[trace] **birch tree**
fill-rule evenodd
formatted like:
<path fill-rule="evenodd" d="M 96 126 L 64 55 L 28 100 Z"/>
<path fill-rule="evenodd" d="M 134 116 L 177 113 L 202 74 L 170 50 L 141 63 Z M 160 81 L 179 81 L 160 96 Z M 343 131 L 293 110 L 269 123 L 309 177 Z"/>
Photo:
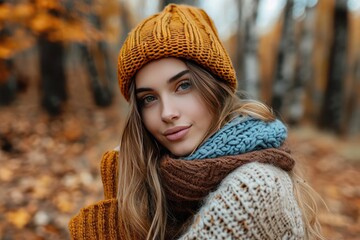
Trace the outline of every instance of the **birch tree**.
<path fill-rule="evenodd" d="M 291 92 L 293 93 L 288 97 L 290 97 L 288 113 L 288 121 L 295 123 L 299 123 L 304 116 L 305 110 L 305 93 L 308 85 L 313 78 L 314 66 L 313 58 L 314 42 L 314 31 L 316 31 L 314 22 L 315 22 L 316 13 L 315 8 L 316 2 L 314 6 L 309 0 L 304 6 L 304 16 L 300 24 L 299 38 L 299 42 L 297 46 L 297 54 L 295 74 L 294 79 L 294 83 Z"/>
<path fill-rule="evenodd" d="M 119 10 L 120 8 L 120 24 L 121 28 L 120 39 L 120 44 L 119 44 L 121 47 L 131 29 L 130 16 L 128 10 L 124 1 L 120 1 L 119 6 L 120 4 Z"/>
<path fill-rule="evenodd" d="M 244 40 L 245 42 L 244 35 L 244 25 L 242 21 L 243 17 L 242 16 L 243 2 L 244 1 L 241 0 L 237 1 L 238 21 L 238 28 L 236 34 L 237 41 L 236 48 L 235 61 L 235 65 L 237 77 L 238 80 L 241 80 L 243 76 L 244 54 Z M 243 89 L 245 84 L 241 81 L 239 81 L 238 84 L 238 89 L 240 92 L 242 88 Z"/>
<path fill-rule="evenodd" d="M 289 94 L 293 94 L 289 91 L 293 83 L 296 57 L 295 46 L 295 36 L 294 29 L 295 20 L 293 14 L 294 0 L 288 0 L 285 5 L 282 32 L 282 36 L 279 45 L 277 60 L 277 64 L 274 77 L 273 84 L 273 89 L 272 106 L 276 113 L 286 114 L 286 110 L 289 109 Z"/>
<path fill-rule="evenodd" d="M 162 6 L 164 7 L 171 3 L 180 4 L 185 4 L 192 5 L 194 6 L 198 4 L 198 2 L 197 4 L 198 0 L 162 0 Z"/>
<path fill-rule="evenodd" d="M 260 0 L 245 0 L 241 1 L 238 1 L 239 21 L 238 39 L 237 50 L 237 56 L 236 58 L 238 77 L 241 81 L 240 80 L 241 85 L 239 85 L 240 89 L 245 90 L 250 97 L 255 99 L 259 99 L 259 90 L 260 86 L 259 75 L 258 41 L 258 35 L 256 27 L 256 23 L 259 1 Z"/>

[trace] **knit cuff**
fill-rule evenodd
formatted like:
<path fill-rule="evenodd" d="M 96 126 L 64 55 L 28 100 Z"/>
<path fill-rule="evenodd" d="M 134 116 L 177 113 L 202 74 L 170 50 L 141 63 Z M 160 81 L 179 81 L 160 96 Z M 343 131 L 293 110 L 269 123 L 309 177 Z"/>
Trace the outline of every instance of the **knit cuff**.
<path fill-rule="evenodd" d="M 110 239 L 124 239 L 124 233 L 120 232 L 119 225 L 118 208 L 118 204 L 116 199 L 107 199 L 99 202 L 82 209 L 79 213 L 70 220 L 69 224 L 69 228 L 70 234 L 72 239 L 76 240 L 81 239 Z"/>
<path fill-rule="evenodd" d="M 117 198 L 116 197 L 117 193 L 118 175 L 118 163 L 119 153 L 116 151 L 107 151 L 103 156 L 101 162 L 101 175 L 104 189 L 104 193 L 105 199 Z"/>

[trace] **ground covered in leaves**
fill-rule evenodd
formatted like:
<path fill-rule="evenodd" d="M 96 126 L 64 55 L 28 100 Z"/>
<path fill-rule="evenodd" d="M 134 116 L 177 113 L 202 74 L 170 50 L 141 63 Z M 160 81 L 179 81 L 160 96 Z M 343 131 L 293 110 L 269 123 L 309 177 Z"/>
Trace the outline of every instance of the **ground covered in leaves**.
<path fill-rule="evenodd" d="M 0 239 L 69 239 L 67 227 L 68 221 L 81 207 L 102 199 L 102 187 L 99 172 L 99 164 L 101 156 L 106 150 L 114 148 L 118 144 L 120 137 L 120 130 L 126 110 L 123 100 L 117 95 L 113 105 L 107 108 L 97 108 L 92 102 L 86 84 L 70 89 L 69 100 L 62 115 L 55 117 L 50 117 L 39 108 L 39 94 L 36 87 L 31 88 L 25 93 L 21 94 L 11 106 L 0 108 L 0 197 Z M 320 217 L 326 236 L 330 239 L 357 239 L 360 234 L 360 138 L 342 139 L 316 130 L 308 125 L 291 129 L 290 140 L 297 158 L 304 168 L 310 182 L 327 203 L 329 211 L 321 210 Z"/>

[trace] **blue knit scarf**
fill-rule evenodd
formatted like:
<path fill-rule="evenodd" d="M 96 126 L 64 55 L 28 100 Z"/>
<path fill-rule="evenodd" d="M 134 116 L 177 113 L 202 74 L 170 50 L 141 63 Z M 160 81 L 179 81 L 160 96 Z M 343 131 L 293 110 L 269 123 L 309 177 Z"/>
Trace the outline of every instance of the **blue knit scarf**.
<path fill-rule="evenodd" d="M 250 117 L 238 117 L 228 123 L 203 143 L 195 152 L 184 158 L 185 160 L 189 160 L 210 158 L 214 158 L 222 156 L 235 155 L 257 150 L 271 148 L 277 148 L 284 142 L 287 137 L 287 129 L 281 121 L 277 120 L 270 122 L 265 122 L 261 120 Z"/>

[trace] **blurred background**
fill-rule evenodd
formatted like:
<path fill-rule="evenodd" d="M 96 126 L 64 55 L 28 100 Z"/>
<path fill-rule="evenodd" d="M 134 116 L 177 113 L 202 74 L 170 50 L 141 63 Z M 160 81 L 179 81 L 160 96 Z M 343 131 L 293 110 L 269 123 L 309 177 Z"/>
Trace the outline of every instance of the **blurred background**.
<path fill-rule="evenodd" d="M 170 2 L 183 3 L 201 7 L 213 18 L 220 36 L 231 56 L 239 79 L 239 90 L 248 92 L 251 97 L 267 103 L 290 128 L 289 138 L 299 165 L 303 167 L 307 179 L 323 198 L 329 209 L 321 208 L 319 216 L 326 236 L 330 239 L 359 239 L 360 233 L 360 10 L 360 0 L 186 0 L 180 1 L 136 0 L 0 0 L 0 234 L 0 239 L 69 239 L 67 227 L 68 221 L 80 208 L 104 198 L 99 169 L 102 154 L 118 145 L 122 125 L 127 112 L 127 103 L 120 94 L 117 85 L 117 54 L 128 32 L 142 19 L 160 10 Z"/>

